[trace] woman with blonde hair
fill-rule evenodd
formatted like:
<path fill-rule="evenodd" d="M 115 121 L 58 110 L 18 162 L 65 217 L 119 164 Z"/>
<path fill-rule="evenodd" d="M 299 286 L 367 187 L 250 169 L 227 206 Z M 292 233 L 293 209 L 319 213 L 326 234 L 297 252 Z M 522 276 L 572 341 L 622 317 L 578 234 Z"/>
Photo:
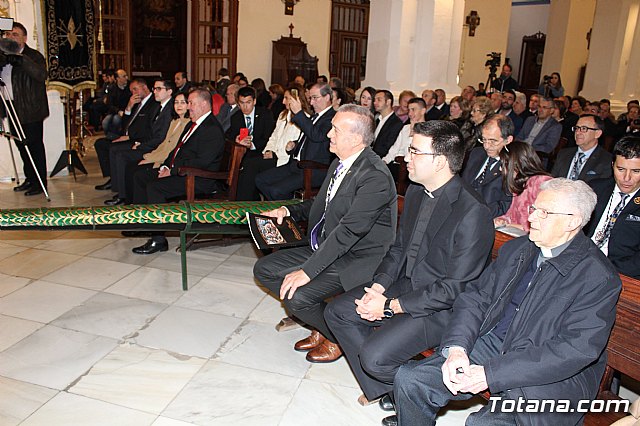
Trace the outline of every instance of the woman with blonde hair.
<path fill-rule="evenodd" d="M 470 117 L 472 125 L 470 131 L 473 136 L 469 139 L 465 139 L 467 152 L 472 149 L 478 144 L 478 140 L 482 138 L 482 126 L 487 119 L 494 115 L 494 111 L 489 98 L 484 96 L 479 96 L 474 99 L 472 105 L 470 113 Z"/>

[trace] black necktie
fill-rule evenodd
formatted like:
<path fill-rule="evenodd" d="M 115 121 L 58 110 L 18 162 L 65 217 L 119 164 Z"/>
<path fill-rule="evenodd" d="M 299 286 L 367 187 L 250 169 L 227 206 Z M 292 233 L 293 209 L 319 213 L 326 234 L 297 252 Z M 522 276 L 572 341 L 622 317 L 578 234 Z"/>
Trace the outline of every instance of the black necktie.
<path fill-rule="evenodd" d="M 302 151 L 306 141 L 306 135 L 302 132 L 299 140 L 293 153 L 294 158 L 299 156 L 300 160 L 303 160 Z M 318 116 L 317 112 L 311 116 L 311 118 L 312 124 Z"/>
<path fill-rule="evenodd" d="M 481 174 L 475 179 L 474 184 L 473 186 L 476 188 L 484 183 L 487 174 L 490 170 L 491 168 L 498 160 L 490 156 Z"/>

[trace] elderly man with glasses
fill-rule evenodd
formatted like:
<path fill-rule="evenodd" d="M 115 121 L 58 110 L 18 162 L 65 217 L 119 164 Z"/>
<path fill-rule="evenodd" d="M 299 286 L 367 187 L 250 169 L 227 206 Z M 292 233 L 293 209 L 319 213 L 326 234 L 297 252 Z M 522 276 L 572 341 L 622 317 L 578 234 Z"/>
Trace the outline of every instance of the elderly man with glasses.
<path fill-rule="evenodd" d="M 621 287 L 619 275 L 601 251 L 582 231 L 596 204 L 596 194 L 582 181 L 556 178 L 541 184 L 541 191 L 529 211 L 530 234 L 505 243 L 496 259 L 455 301 L 453 312 L 438 351 L 430 357 L 401 367 L 395 378 L 395 392 L 400 425 L 433 425 L 438 411 L 452 400 L 465 400 L 482 391 L 489 390 L 492 396 L 490 403 L 467 419 L 466 425 L 570 425 L 581 424 L 583 413 L 576 411 L 578 400 L 589 400 L 595 397 L 606 363 L 605 347 L 615 319 L 615 307 Z M 508 409 L 512 404 L 524 406 L 543 400 L 567 400 L 569 408 L 563 412 L 537 412 Z"/>
<path fill-rule="evenodd" d="M 511 119 L 503 115 L 495 115 L 486 120 L 482 128 L 482 138 L 478 140 L 484 146 L 474 148 L 470 153 L 469 158 L 461 176 L 468 183 L 479 193 L 491 211 L 492 217 L 496 218 L 506 213 L 511 204 L 512 195 L 504 190 L 501 169 L 500 151 L 513 141 L 514 125 Z"/>
<path fill-rule="evenodd" d="M 395 374 L 400 366 L 422 351 L 437 346 L 452 314 L 451 308 L 456 298 L 468 284 L 479 276 L 487 263 L 494 238 L 493 224 L 490 211 L 480 198 L 457 174 L 461 168 L 465 153 L 464 140 L 456 125 L 446 121 L 433 120 L 415 125 L 413 138 L 405 159 L 412 184 L 406 192 L 405 203 L 396 240 L 376 270 L 372 280 L 357 287 L 332 301 L 325 311 L 325 320 L 341 346 L 364 393 L 359 402 L 364 405 L 391 392 Z M 387 396 L 382 401 L 383 408 L 394 409 Z M 390 416 L 387 421 L 393 424 L 395 416 Z"/>

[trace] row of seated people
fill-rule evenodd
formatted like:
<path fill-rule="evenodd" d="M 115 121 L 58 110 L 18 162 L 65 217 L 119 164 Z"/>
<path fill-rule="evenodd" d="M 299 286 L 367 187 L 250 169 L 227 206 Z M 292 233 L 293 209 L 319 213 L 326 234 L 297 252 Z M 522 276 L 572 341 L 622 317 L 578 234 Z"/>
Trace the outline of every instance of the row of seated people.
<path fill-rule="evenodd" d="M 439 119 L 416 124 L 405 158 L 411 182 L 396 232 L 396 190 L 390 171 L 370 147 L 374 139 L 372 114 L 361 107 L 350 105 L 341 107 L 332 120 L 330 151 L 336 154 L 318 197 L 294 206 L 282 207 L 266 214 L 279 218 L 289 216 L 309 222 L 309 246 L 280 250 L 258 260 L 253 270 L 257 279 L 283 302 L 288 312 L 315 330 L 309 337 L 296 343 L 294 349 L 307 352 L 309 362 L 332 362 L 344 353 L 364 393 L 359 402 L 367 404 L 393 391 L 399 416 L 386 418 L 382 424 L 433 425 L 439 409 L 454 399 L 466 399 L 486 389 L 501 399 L 495 411 L 488 406 L 468 419 L 466 424 L 577 424 L 584 413 L 524 413 L 500 409 L 503 402 L 533 399 L 564 399 L 575 407 L 579 399 L 594 399 L 606 360 L 604 350 L 615 316 L 615 306 L 621 285 L 619 275 L 602 248 L 608 245 L 611 258 L 617 227 L 624 220 L 636 239 L 624 262 L 638 264 L 640 236 L 637 221 L 640 199 L 635 196 L 640 186 L 640 139 L 626 138 L 615 147 L 614 177 L 592 182 L 596 192 L 580 179 L 548 177 L 530 144 L 513 140 L 513 122 L 496 115 L 482 127 L 482 142 L 486 152 L 476 171 L 461 171 L 466 151 L 463 137 L 456 125 Z M 496 226 L 522 220 L 521 214 L 509 214 L 512 209 L 525 209 L 529 235 L 505 244 L 495 262 L 488 264 Z M 479 186 L 493 173 L 517 195 L 492 210 Z M 435 355 L 422 361 L 411 361 L 423 349 L 440 346 Z M 493 172 L 489 159 L 498 155 L 503 164 Z M 616 186 L 629 194 L 621 195 L 612 189 Z"/>

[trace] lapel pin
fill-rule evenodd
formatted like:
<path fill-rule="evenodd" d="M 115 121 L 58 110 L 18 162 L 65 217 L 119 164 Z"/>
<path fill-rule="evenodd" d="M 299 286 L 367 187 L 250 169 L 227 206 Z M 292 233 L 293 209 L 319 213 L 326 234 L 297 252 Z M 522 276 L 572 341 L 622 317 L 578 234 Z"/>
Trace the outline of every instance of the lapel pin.
<path fill-rule="evenodd" d="M 634 203 L 637 205 L 640 205 L 640 197 L 635 197 L 634 199 Z"/>

